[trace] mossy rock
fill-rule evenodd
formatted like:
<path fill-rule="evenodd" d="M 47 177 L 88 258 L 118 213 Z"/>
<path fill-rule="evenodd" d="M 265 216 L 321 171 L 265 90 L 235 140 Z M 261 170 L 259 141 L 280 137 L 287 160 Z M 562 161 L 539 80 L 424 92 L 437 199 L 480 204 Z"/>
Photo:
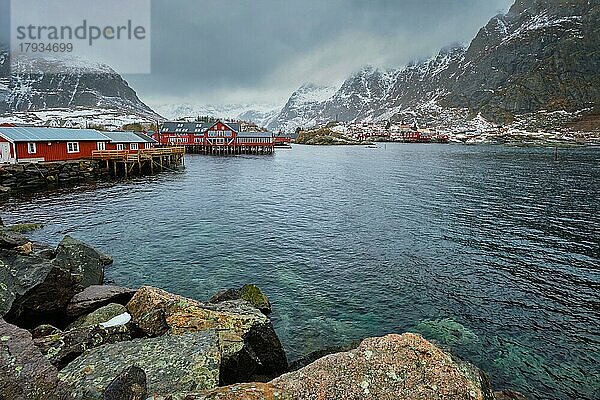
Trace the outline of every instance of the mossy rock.
<path fill-rule="evenodd" d="M 271 305 L 268 298 L 260 288 L 255 285 L 247 284 L 238 289 L 229 289 L 223 290 L 214 295 L 209 301 L 211 303 L 217 303 L 234 300 L 244 300 L 265 314 L 271 313 Z"/>
<path fill-rule="evenodd" d="M 27 224 L 19 224 L 13 225 L 8 228 L 11 231 L 19 233 L 27 233 L 42 229 L 44 226 L 43 224 L 29 223 Z"/>
<path fill-rule="evenodd" d="M 121 315 L 127 312 L 127 308 L 120 304 L 112 303 L 98 309 L 91 313 L 83 316 L 79 318 L 74 322 L 68 326 L 68 330 L 79 328 L 93 326 L 102 323 L 106 322 L 117 316 Z"/>
<path fill-rule="evenodd" d="M 265 313 L 271 313 L 271 307 L 270 302 L 268 298 L 260 288 L 255 285 L 244 285 L 240 290 L 240 298 L 250 303 L 255 307 Z"/>

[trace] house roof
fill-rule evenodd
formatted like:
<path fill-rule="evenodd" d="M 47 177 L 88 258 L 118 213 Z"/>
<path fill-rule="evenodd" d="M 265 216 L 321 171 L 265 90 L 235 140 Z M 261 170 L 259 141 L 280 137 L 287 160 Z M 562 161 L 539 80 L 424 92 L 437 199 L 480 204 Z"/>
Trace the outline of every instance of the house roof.
<path fill-rule="evenodd" d="M 89 129 L 46 128 L 38 127 L 0 127 L 0 135 L 6 139 L 13 142 L 46 142 L 79 141 L 108 141 L 107 137 L 98 131 Z"/>
<path fill-rule="evenodd" d="M 228 126 L 234 131 L 236 132 L 240 132 L 241 130 L 241 123 L 235 122 L 221 122 Z"/>
<path fill-rule="evenodd" d="M 160 130 L 160 133 L 199 133 L 203 132 L 214 125 L 214 123 L 194 122 L 182 122 L 173 121 L 169 122 L 164 122 Z"/>
<path fill-rule="evenodd" d="M 236 137 L 247 138 L 270 138 L 274 135 L 270 132 L 239 132 Z"/>
<path fill-rule="evenodd" d="M 107 136 L 110 139 L 111 143 L 144 143 L 148 142 L 134 132 L 124 131 L 115 131 L 111 132 L 104 132 L 103 134 Z"/>
<path fill-rule="evenodd" d="M 147 134 L 140 132 L 133 132 L 133 133 L 141 138 L 147 143 L 157 143 L 157 141 Z"/>

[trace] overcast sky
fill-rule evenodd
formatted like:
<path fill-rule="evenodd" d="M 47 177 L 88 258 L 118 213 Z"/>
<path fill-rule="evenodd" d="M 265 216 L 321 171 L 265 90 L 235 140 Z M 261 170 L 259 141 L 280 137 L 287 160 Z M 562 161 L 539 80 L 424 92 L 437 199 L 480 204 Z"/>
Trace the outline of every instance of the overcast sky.
<path fill-rule="evenodd" d="M 442 47 L 457 42 L 468 43 L 489 19 L 500 12 L 506 12 L 513 0 L 152 0 L 152 75 L 132 75 L 125 77 L 144 100 L 153 104 L 191 102 L 202 104 L 251 103 L 258 102 L 283 103 L 298 86 L 307 81 L 325 84 L 338 84 L 352 72 L 368 64 L 385 67 L 402 66 L 413 60 L 432 56 Z M 0 0 L 0 15 L 7 16 L 7 0 Z"/>

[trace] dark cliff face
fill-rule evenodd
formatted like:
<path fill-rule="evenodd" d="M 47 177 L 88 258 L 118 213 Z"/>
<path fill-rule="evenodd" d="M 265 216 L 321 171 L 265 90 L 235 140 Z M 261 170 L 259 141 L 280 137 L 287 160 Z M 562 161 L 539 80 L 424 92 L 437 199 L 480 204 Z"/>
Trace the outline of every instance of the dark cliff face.
<path fill-rule="evenodd" d="M 464 109 L 467 114 L 474 116 L 480 113 L 487 119 L 499 123 L 510 123 L 515 115 L 558 110 L 576 111 L 596 107 L 600 102 L 600 23 L 600 0 L 518 0 L 507 14 L 494 17 L 479 32 L 467 49 L 457 45 L 448 47 L 429 60 L 415 63 L 403 69 L 382 72 L 368 68 L 350 77 L 330 99 L 303 109 L 306 121 L 314 121 L 320 124 L 337 119 L 345 121 L 380 119 L 401 119 L 409 113 L 418 116 L 429 115 L 435 107 Z M 281 114 L 275 121 L 286 121 L 285 115 Z"/>
<path fill-rule="evenodd" d="M 79 107 L 109 109 L 115 109 L 127 112 L 131 112 L 151 115 L 155 113 L 139 99 L 136 93 L 121 76 L 115 73 L 93 72 L 75 72 L 73 73 L 47 74 L 24 74 L 12 76 L 10 80 L 6 101 L 8 110 L 13 111 L 30 111 L 57 108 L 72 108 Z"/>
<path fill-rule="evenodd" d="M 550 111 L 561 110 L 573 111 L 595 106 L 600 100 L 600 26 L 597 22 L 600 18 L 600 2 L 584 0 L 560 0 L 540 1 L 518 0 L 507 15 L 494 17 L 478 34 L 469 47 L 463 60 L 456 66 L 457 78 L 448 82 L 449 95 L 441 103 L 446 106 L 465 107 L 480 112 L 489 119 L 502 122 L 510 121 L 514 115 L 546 110 Z"/>
<path fill-rule="evenodd" d="M 44 73 L 45 69 L 36 65 L 25 73 L 20 73 L 14 70 L 10 71 L 10 63 L 8 50 L 0 50 L 0 113 L 26 111 L 32 111 L 59 108 L 71 109 L 76 107 L 118 110 L 127 113 L 132 113 L 156 118 L 156 113 L 140 100 L 135 92 L 122 77 L 108 66 L 100 65 L 92 66 L 63 64 L 58 69 L 55 65 L 50 69 L 64 71 L 59 73 Z"/>

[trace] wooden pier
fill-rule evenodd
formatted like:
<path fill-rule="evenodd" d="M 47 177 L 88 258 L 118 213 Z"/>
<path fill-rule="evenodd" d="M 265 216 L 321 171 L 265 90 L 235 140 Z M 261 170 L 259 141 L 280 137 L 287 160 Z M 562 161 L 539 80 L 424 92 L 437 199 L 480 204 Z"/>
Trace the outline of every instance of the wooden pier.
<path fill-rule="evenodd" d="M 274 146 L 272 145 L 257 146 L 229 145 L 220 146 L 216 145 L 186 145 L 185 148 L 186 153 L 191 154 L 198 154 L 222 156 L 231 155 L 266 155 L 274 153 Z"/>
<path fill-rule="evenodd" d="M 166 148 L 159 148 L 141 149 L 135 152 L 124 150 L 113 150 L 93 151 L 91 158 L 95 160 L 105 161 L 107 169 L 111 176 L 127 178 L 147 174 L 152 174 L 166 170 L 171 170 L 184 164 L 185 147 L 168 147 Z"/>

